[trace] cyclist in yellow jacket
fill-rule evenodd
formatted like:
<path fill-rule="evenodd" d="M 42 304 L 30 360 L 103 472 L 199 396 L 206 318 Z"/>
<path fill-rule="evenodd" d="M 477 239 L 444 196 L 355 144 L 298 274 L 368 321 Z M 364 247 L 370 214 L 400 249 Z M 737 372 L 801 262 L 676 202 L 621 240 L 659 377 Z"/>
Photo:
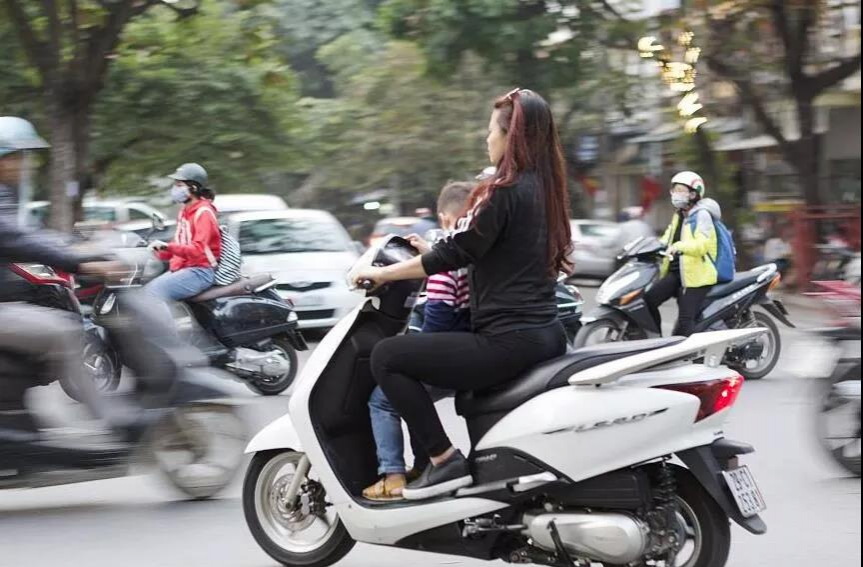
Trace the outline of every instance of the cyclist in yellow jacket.
<path fill-rule="evenodd" d="M 662 239 L 669 253 L 663 263 L 659 279 L 644 296 L 650 310 L 661 329 L 659 306 L 672 297 L 677 297 L 679 310 L 678 321 L 672 334 L 687 337 L 693 333 L 695 322 L 705 298 L 718 279 L 718 273 L 713 259 L 717 258 L 718 239 L 714 221 L 721 220 L 721 210 L 718 203 L 711 199 L 705 199 L 705 183 L 697 173 L 687 171 L 676 174 L 672 179 L 671 198 L 676 212 Z"/>

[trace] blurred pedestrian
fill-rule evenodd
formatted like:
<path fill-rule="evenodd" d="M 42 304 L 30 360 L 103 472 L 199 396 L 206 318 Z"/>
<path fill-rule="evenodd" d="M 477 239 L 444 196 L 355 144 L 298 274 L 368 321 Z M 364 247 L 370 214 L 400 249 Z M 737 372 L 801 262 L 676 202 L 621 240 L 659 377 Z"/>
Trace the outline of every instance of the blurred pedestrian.
<path fill-rule="evenodd" d="M 787 229 L 781 229 L 765 242 L 763 252 L 763 258 L 765 263 L 774 263 L 777 267 L 782 275 L 784 276 L 789 268 L 792 251 L 791 246 L 783 236 L 783 233 L 787 233 Z"/>
<path fill-rule="evenodd" d="M 615 243 L 615 247 L 618 252 L 622 250 L 625 246 L 637 238 L 648 238 L 656 236 L 656 232 L 653 229 L 647 222 L 643 220 L 643 207 L 629 207 L 621 211 L 620 218 L 619 231 Z"/>

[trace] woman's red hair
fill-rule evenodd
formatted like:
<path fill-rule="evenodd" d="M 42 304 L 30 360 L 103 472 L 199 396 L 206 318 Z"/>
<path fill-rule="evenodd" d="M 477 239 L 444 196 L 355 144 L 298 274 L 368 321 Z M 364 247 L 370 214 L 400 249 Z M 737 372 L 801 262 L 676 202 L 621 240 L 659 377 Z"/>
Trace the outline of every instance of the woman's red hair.
<path fill-rule="evenodd" d="M 573 246 L 571 237 L 569 197 L 567 188 L 565 162 L 559 137 L 549 105 L 541 96 L 529 90 L 520 89 L 496 100 L 493 108 L 499 111 L 498 124 L 508 136 L 504 154 L 497 166 L 496 174 L 479 185 L 472 195 L 469 207 L 484 202 L 498 189 L 516 184 L 521 173 L 532 172 L 536 175 L 545 198 L 547 233 L 547 257 L 549 273 L 555 275 L 559 272 L 571 273 L 573 267 L 571 256 Z"/>

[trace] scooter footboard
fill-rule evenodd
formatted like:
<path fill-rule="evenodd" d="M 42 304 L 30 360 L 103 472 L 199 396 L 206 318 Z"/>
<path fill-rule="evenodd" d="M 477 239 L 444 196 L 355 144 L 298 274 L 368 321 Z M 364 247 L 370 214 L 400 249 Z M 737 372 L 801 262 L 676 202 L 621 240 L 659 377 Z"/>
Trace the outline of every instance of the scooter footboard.
<path fill-rule="evenodd" d="M 737 455 L 750 453 L 754 451 L 751 446 L 724 439 L 719 439 L 715 443 L 679 452 L 676 454 L 692 474 L 729 517 L 746 530 L 754 534 L 765 534 L 767 526 L 761 517 L 757 515 L 746 518 L 741 514 L 730 493 L 722 476 L 722 471 L 730 469 L 729 464 Z"/>

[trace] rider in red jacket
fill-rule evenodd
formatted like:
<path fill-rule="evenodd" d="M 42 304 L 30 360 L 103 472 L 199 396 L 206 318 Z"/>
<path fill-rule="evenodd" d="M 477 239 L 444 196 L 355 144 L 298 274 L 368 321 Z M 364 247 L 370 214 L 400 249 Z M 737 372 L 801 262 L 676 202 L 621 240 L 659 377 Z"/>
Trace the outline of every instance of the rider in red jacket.
<path fill-rule="evenodd" d="M 170 177 L 175 180 L 171 192 L 172 200 L 184 204 L 179 214 L 175 236 L 171 243 L 155 241 L 149 245 L 161 260 L 169 260 L 169 271 L 150 282 L 145 289 L 154 296 L 164 301 L 178 301 L 194 297 L 215 284 L 215 268 L 221 253 L 221 238 L 215 209 L 212 203 L 213 193 L 207 186 L 207 174 L 203 167 L 196 163 L 182 164 Z"/>

